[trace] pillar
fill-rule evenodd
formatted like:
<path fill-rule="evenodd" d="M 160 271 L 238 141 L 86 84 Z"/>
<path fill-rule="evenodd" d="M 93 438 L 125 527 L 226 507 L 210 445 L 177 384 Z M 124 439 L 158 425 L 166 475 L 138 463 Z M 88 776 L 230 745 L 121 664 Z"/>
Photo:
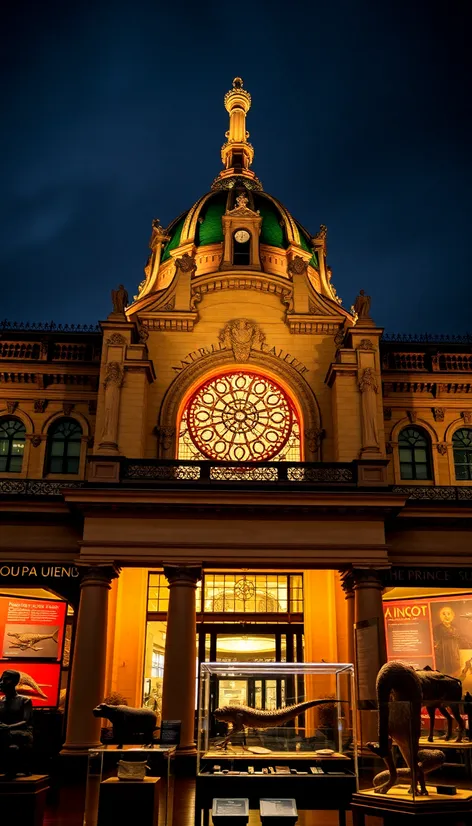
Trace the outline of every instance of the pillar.
<path fill-rule="evenodd" d="M 387 660 L 382 597 L 383 585 L 377 570 L 368 568 L 352 571 L 353 578 L 355 627 L 356 641 L 356 676 L 358 708 L 360 709 L 360 734 L 362 743 L 376 739 L 377 721 L 377 712 L 370 710 L 376 708 L 376 679 L 379 669 Z"/>
<path fill-rule="evenodd" d="M 104 699 L 106 658 L 107 622 L 108 596 L 111 580 L 117 574 L 112 567 L 91 567 L 87 572 L 82 581 L 72 665 L 66 739 L 62 754 L 86 754 L 89 749 L 100 745 L 100 735 L 101 719 L 94 717 L 92 711 Z"/>
<path fill-rule="evenodd" d="M 201 568 L 178 565 L 164 566 L 164 572 L 169 584 L 169 596 L 164 667 L 162 713 L 162 720 L 181 720 L 181 738 L 178 753 L 182 755 L 195 753 L 194 728 L 195 710 L 196 662 L 196 586 L 201 577 Z"/>

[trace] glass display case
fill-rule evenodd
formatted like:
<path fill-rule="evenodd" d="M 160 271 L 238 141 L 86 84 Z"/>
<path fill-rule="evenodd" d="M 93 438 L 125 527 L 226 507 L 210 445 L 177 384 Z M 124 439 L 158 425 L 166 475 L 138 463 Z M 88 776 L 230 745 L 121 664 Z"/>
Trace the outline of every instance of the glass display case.
<path fill-rule="evenodd" d="M 470 759 L 472 744 L 469 740 L 468 719 L 472 710 L 468 703 L 458 702 L 427 707 L 404 701 L 393 701 L 388 703 L 380 703 L 378 709 L 363 713 L 363 752 L 359 770 L 359 791 L 354 797 L 353 806 L 361 806 L 366 811 L 382 810 L 417 814 L 419 810 L 433 813 L 470 811 L 472 802 L 472 789 L 463 787 L 470 786 Z M 450 726 L 450 739 L 446 739 Z M 368 742 L 367 733 L 373 739 Z"/>
<path fill-rule="evenodd" d="M 83 826 L 97 826 L 102 819 L 100 812 L 104 802 L 108 808 L 109 797 L 115 797 L 117 806 L 123 811 L 129 803 L 136 808 L 141 787 L 149 785 L 158 778 L 159 782 L 157 791 L 148 789 L 143 790 L 151 809 L 158 808 L 158 826 L 170 826 L 172 821 L 173 783 L 174 776 L 173 765 L 176 750 L 175 746 L 163 746 L 157 745 L 152 748 L 128 746 L 120 749 L 114 746 L 107 746 L 89 751 L 87 773 L 85 806 Z M 146 762 L 147 766 L 145 781 L 118 780 L 118 765 L 120 760 L 128 762 Z M 151 794 L 155 799 L 149 800 Z"/>
<path fill-rule="evenodd" d="M 345 813 L 357 784 L 357 748 L 354 673 L 352 664 L 324 663 L 225 662 L 227 663 L 201 663 L 197 755 L 196 823 L 200 823 L 202 812 L 206 823 L 213 798 L 249 798 L 250 809 L 258 809 L 261 798 L 294 798 L 298 809 L 313 810 L 331 809 L 339 811 L 340 824 L 345 822 Z"/>

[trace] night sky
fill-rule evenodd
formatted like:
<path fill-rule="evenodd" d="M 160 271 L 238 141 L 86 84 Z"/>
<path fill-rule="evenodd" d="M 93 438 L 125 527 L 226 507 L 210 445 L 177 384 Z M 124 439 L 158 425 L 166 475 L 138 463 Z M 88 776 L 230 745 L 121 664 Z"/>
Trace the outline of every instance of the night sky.
<path fill-rule="evenodd" d="M 241 75 L 254 103 L 246 121 L 256 153 L 253 168 L 267 191 L 277 197 L 313 235 L 322 223 L 328 225 L 328 262 L 333 268 L 333 283 L 348 309 L 361 287 L 372 296 L 372 317 L 388 331 L 462 333 L 472 330 L 470 316 L 471 132 L 470 85 L 472 70 L 468 3 L 391 0 L 350 0 L 270 2 L 153 2 L 20 0 L 4 8 L 2 19 L 2 153 L 0 261 L 2 280 L 0 319 L 92 324 L 110 312 L 110 290 L 122 281 L 132 296 L 143 276 L 153 216 L 166 225 L 205 193 L 221 168 L 220 149 L 229 121 L 222 102 L 234 76 Z"/>

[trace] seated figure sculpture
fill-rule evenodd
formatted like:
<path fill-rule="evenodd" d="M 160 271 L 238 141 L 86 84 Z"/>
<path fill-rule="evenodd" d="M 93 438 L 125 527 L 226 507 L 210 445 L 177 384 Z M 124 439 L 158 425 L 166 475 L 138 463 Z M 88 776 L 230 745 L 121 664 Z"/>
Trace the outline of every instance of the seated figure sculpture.
<path fill-rule="evenodd" d="M 5 670 L 0 677 L 0 691 L 5 696 L 0 698 L 0 770 L 5 774 L 3 779 L 10 780 L 20 773 L 30 775 L 29 765 L 33 742 L 32 715 L 32 703 L 30 699 L 17 693 L 16 687 L 20 679 L 20 672 L 13 670 Z"/>

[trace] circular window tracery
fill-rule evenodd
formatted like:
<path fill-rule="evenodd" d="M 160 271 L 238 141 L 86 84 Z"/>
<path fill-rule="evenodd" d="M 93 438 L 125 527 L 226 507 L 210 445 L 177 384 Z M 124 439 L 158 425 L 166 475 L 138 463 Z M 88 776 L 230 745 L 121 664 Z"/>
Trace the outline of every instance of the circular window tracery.
<path fill-rule="evenodd" d="M 298 422 L 293 405 L 284 390 L 275 381 L 264 376 L 238 371 L 208 379 L 192 394 L 182 418 L 186 430 L 185 438 L 189 439 L 197 454 L 203 458 L 219 461 L 269 461 L 282 452 L 288 441 L 299 440 Z"/>

